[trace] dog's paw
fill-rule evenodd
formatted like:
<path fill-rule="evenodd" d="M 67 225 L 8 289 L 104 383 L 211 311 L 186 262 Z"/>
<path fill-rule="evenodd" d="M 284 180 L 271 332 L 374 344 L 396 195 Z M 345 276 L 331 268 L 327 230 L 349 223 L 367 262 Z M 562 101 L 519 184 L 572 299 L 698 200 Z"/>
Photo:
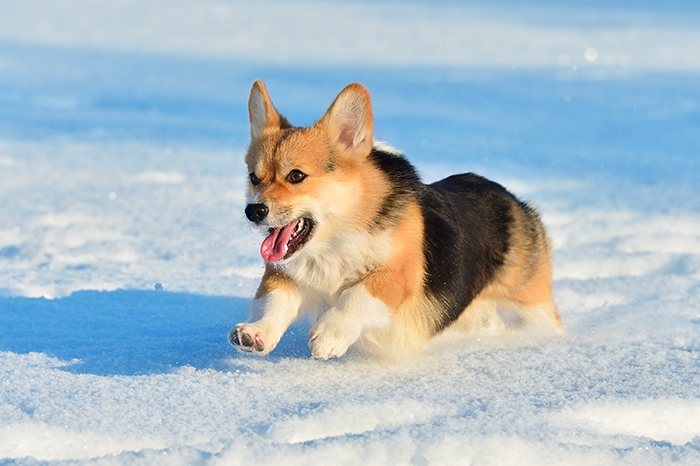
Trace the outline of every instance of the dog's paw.
<path fill-rule="evenodd" d="M 321 320 L 311 329 L 309 345 L 314 358 L 327 359 L 334 357 L 339 357 L 345 354 L 350 346 L 357 340 L 357 336 L 351 334 L 343 329 L 325 322 Z"/>
<path fill-rule="evenodd" d="M 251 324 L 239 324 L 229 332 L 229 341 L 233 346 L 242 351 L 259 354 L 267 354 L 274 348 L 274 344 L 270 344 L 268 340 L 261 329 Z"/>

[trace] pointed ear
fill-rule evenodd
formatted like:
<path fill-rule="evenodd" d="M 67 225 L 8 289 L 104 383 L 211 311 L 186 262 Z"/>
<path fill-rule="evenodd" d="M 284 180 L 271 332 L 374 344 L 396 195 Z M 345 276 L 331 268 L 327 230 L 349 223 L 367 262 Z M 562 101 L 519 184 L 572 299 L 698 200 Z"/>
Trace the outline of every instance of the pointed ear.
<path fill-rule="evenodd" d="M 286 119 L 280 115 L 274 107 L 264 84 L 261 80 L 256 80 L 253 84 L 250 95 L 248 104 L 250 123 L 251 139 L 254 140 L 260 137 L 265 130 L 270 129 L 278 129 L 290 126 Z"/>
<path fill-rule="evenodd" d="M 359 84 L 349 84 L 336 98 L 318 124 L 326 129 L 327 133 L 333 142 L 337 144 L 341 149 L 351 154 L 366 155 L 371 151 L 373 136 L 373 119 L 369 92 Z"/>

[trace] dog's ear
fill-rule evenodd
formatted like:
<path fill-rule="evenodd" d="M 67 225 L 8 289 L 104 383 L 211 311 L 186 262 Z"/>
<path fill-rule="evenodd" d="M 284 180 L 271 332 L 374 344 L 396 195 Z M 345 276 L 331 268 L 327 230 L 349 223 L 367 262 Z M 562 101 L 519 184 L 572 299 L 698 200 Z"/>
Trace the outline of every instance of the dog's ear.
<path fill-rule="evenodd" d="M 338 95 L 318 124 L 326 129 L 331 140 L 343 150 L 353 155 L 366 156 L 371 152 L 373 137 L 373 119 L 369 92 L 362 85 L 354 83 L 348 86 Z"/>
<path fill-rule="evenodd" d="M 288 121 L 281 115 L 277 111 L 272 103 L 264 83 L 260 80 L 256 80 L 252 86 L 248 104 L 250 123 L 251 139 L 254 140 L 260 137 L 265 130 L 270 129 L 278 129 L 291 127 Z"/>

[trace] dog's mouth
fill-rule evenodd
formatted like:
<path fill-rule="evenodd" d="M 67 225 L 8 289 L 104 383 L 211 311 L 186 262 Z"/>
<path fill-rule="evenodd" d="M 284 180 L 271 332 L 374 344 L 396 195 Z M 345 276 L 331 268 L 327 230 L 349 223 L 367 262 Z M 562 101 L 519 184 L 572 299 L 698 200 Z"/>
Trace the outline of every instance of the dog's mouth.
<path fill-rule="evenodd" d="M 305 243 L 309 240 L 313 231 L 315 224 L 312 218 L 302 217 L 284 226 L 269 229 L 269 234 L 264 240 L 261 246 L 260 252 L 264 260 L 268 262 L 275 262 L 288 259 L 301 249 Z"/>

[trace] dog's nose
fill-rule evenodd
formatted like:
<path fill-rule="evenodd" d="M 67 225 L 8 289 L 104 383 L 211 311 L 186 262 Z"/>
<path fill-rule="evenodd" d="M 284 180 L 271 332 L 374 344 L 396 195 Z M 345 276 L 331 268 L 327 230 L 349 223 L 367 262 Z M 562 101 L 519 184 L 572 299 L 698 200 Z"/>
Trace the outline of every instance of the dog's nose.
<path fill-rule="evenodd" d="M 259 203 L 254 203 L 246 205 L 245 212 L 246 216 L 251 222 L 258 223 L 265 219 L 269 212 L 269 208 L 265 204 Z"/>

